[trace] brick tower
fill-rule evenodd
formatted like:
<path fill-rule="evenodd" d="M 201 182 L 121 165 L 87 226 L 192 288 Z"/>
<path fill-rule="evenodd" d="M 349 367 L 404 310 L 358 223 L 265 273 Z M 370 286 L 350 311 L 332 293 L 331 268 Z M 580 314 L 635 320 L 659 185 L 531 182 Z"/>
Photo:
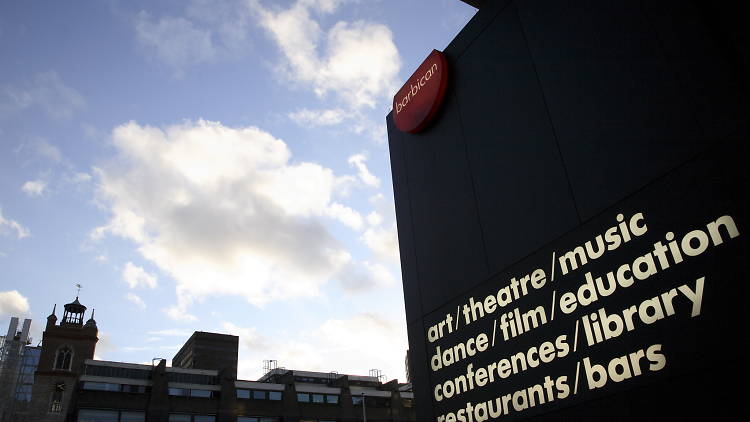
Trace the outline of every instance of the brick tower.
<path fill-rule="evenodd" d="M 93 359 L 97 340 L 98 329 L 94 317 L 93 310 L 89 320 L 84 324 L 84 317 L 87 307 L 82 305 L 77 298 L 64 306 L 63 320 L 58 325 L 54 307 L 52 313 L 47 318 L 47 322 L 42 341 L 42 350 L 37 370 L 32 395 L 32 407 L 34 414 L 32 420 L 37 421 L 64 421 L 71 408 L 70 403 L 76 381 L 83 371 L 85 359 Z"/>

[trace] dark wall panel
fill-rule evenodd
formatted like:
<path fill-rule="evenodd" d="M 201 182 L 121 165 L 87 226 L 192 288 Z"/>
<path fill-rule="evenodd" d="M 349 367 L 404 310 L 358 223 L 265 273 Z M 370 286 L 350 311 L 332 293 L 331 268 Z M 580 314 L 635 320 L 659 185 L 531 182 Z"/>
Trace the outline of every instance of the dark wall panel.
<path fill-rule="evenodd" d="M 412 222 L 413 217 L 411 210 L 408 180 L 406 176 L 406 164 L 404 160 L 404 154 L 403 133 L 396 129 L 391 115 L 389 114 L 386 121 L 389 134 L 390 144 L 390 161 L 392 170 L 393 184 L 397 221 L 397 225 L 402 278 L 410 281 L 403 284 L 406 319 L 409 323 L 420 318 L 423 313 L 418 281 L 419 277 L 417 265 Z"/>
<path fill-rule="evenodd" d="M 412 364 L 411 371 L 412 380 L 416 402 L 418 407 L 420 403 L 427 403 L 428 405 L 421 409 L 419 419 L 422 420 L 434 420 L 432 409 L 429 405 L 432 401 L 428 386 L 425 382 L 429 379 L 428 368 L 422 363 L 429 359 L 425 346 L 423 321 L 421 318 L 407 324 L 407 329 L 410 347 L 409 352 Z"/>
<path fill-rule="evenodd" d="M 500 12 L 492 23 L 475 40 L 472 47 L 455 60 L 453 89 L 458 100 L 464 139 L 467 145 L 482 227 L 492 274 L 498 272 L 520 258 L 576 226 L 579 221 L 534 68 L 529 56 L 522 29 L 519 23 L 515 5 L 511 4 Z"/>
<path fill-rule="evenodd" d="M 746 67 L 731 69 L 729 61 L 734 55 L 734 46 L 721 43 L 733 40 L 728 35 L 720 32 L 735 32 L 738 28 L 724 26 L 732 22 L 710 20 L 713 14 L 729 13 L 727 3 L 719 2 L 692 2 L 669 0 L 643 2 L 644 15 L 656 32 L 665 57 L 674 73 L 678 87 L 685 95 L 696 116 L 696 120 L 703 130 L 709 142 L 720 140 L 742 128 L 747 128 L 749 118 L 746 94 L 748 86 Z"/>
<path fill-rule="evenodd" d="M 485 279 L 488 275 L 487 264 L 464 143 L 459 124 L 458 107 L 455 98 L 448 93 L 441 114 L 434 125 L 423 133 L 415 135 L 404 133 L 402 139 L 409 190 L 416 258 L 423 311 L 429 312 L 472 285 Z"/>
<path fill-rule="evenodd" d="M 585 220 L 697 153 L 706 143 L 704 132 L 698 122 L 688 94 L 678 81 L 663 53 L 658 37 L 651 24 L 643 15 L 640 3 L 626 0 L 561 2 L 555 1 L 534 0 L 518 2 L 519 12 L 555 128 L 581 216 Z"/>

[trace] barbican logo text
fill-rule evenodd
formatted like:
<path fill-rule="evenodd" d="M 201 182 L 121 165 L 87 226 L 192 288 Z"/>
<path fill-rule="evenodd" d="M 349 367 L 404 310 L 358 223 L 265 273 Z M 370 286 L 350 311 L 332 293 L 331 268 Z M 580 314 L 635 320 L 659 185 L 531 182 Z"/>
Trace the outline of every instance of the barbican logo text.
<path fill-rule="evenodd" d="M 435 116 L 443 101 L 447 85 L 448 75 L 447 62 L 443 53 L 434 49 L 432 52 L 406 82 L 393 98 L 394 121 L 397 128 L 402 131 L 412 133 L 417 133 L 423 130 Z"/>

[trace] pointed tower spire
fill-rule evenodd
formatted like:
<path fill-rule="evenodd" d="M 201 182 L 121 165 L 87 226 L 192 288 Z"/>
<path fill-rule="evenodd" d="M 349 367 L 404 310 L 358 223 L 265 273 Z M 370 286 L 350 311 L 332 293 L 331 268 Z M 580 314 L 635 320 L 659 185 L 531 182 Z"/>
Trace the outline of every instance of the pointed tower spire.
<path fill-rule="evenodd" d="M 95 309 L 92 309 L 92 311 L 90 319 L 86 322 L 85 327 L 88 328 L 92 328 L 97 329 L 96 320 L 95 322 L 94 317 Z"/>
<path fill-rule="evenodd" d="M 55 325 L 57 321 L 57 318 L 55 314 L 56 312 L 56 304 L 54 304 L 52 313 L 47 317 L 47 326 L 48 328 Z"/>

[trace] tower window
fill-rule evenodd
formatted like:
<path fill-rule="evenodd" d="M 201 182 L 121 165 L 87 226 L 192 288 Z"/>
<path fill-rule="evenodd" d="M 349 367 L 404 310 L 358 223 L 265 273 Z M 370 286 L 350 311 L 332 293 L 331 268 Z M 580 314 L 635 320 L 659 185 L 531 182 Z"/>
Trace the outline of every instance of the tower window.
<path fill-rule="evenodd" d="M 54 369 L 63 370 L 70 370 L 71 366 L 72 356 L 72 351 L 69 347 L 65 346 L 58 350 L 55 361 Z"/>
<path fill-rule="evenodd" d="M 48 410 L 52 413 L 62 413 L 62 406 L 63 392 L 65 388 L 65 383 L 57 383 L 54 390 L 52 393 L 50 404 L 50 409 Z"/>

